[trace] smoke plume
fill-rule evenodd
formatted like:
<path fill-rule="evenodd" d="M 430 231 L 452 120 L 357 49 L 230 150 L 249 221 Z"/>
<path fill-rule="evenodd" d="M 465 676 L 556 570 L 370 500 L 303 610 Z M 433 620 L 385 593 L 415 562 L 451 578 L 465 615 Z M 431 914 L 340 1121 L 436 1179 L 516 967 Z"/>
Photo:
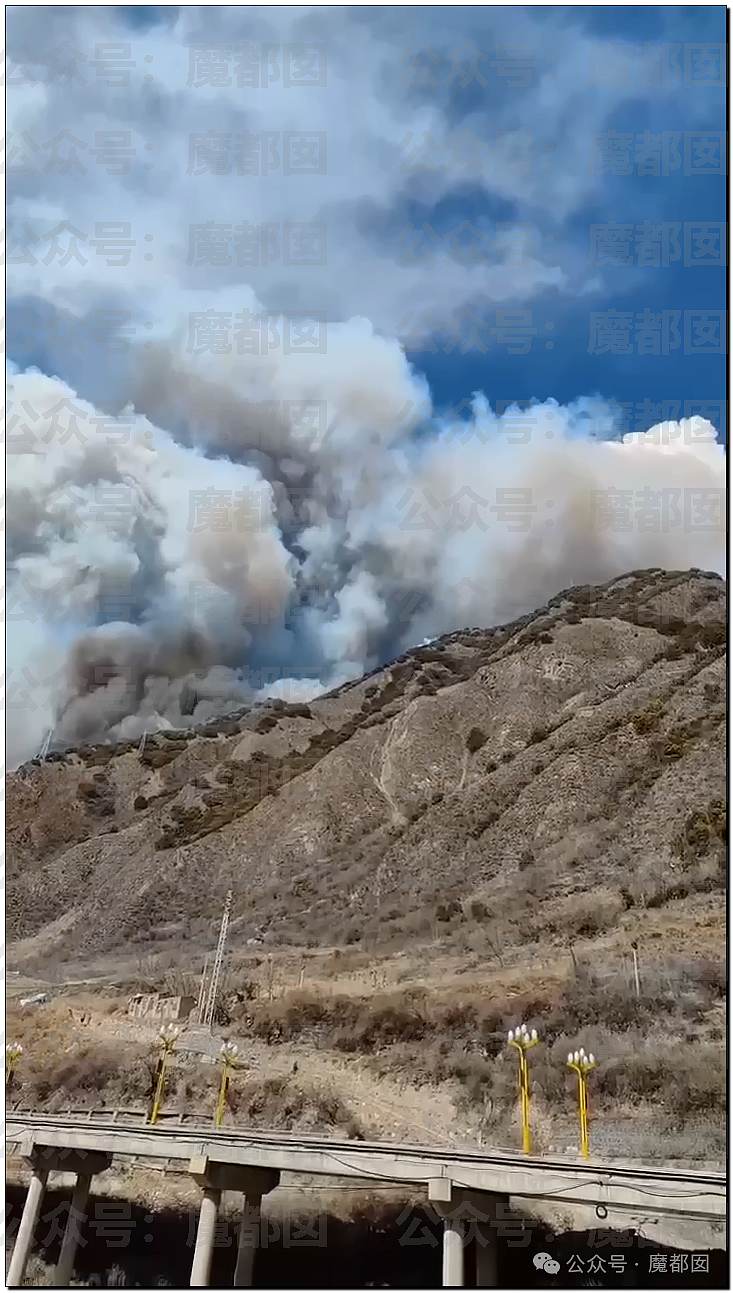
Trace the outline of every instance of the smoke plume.
<path fill-rule="evenodd" d="M 144 730 L 188 726 L 272 694 L 314 695 L 395 656 L 407 646 L 466 625 L 489 626 L 533 608 L 572 583 L 603 581 L 635 567 L 723 569 L 724 538 L 720 503 L 725 482 L 724 451 L 708 421 L 668 422 L 622 439 L 598 437 L 599 402 L 548 403 L 493 416 L 489 394 L 476 393 L 462 421 L 434 413 L 425 380 L 413 371 L 400 345 L 375 335 L 362 318 L 330 330 L 327 355 L 283 358 L 271 353 L 245 365 L 230 356 L 188 356 L 174 345 L 148 353 L 130 379 L 129 404 L 109 417 L 62 382 L 33 370 L 11 373 L 8 433 L 8 753 L 13 765 L 33 755 L 50 727 L 55 744 L 137 738 Z"/>

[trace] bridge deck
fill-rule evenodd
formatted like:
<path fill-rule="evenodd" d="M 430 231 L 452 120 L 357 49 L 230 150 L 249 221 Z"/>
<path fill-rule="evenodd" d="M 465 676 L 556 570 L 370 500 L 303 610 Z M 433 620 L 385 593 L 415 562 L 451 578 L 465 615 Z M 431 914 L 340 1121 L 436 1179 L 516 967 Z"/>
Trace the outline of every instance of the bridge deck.
<path fill-rule="evenodd" d="M 155 1128 L 145 1123 L 140 1113 L 49 1116 L 9 1109 L 6 1118 L 6 1143 L 22 1152 L 31 1145 L 97 1151 L 140 1158 L 186 1162 L 203 1156 L 213 1162 L 270 1168 L 312 1175 L 367 1179 L 377 1182 L 429 1183 L 437 1178 L 451 1181 L 454 1188 L 662 1217 L 683 1217 L 716 1223 L 726 1222 L 726 1178 L 724 1174 L 627 1165 L 615 1162 L 527 1156 L 511 1152 L 454 1150 L 410 1144 L 372 1143 L 319 1136 L 220 1128 L 192 1119 L 166 1120 Z"/>

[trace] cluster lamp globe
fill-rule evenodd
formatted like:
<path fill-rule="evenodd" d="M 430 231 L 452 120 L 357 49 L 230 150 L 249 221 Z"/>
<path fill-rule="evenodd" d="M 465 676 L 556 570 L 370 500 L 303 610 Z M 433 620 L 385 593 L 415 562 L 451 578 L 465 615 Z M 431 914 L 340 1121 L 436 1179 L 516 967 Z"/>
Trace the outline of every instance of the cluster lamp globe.
<path fill-rule="evenodd" d="M 507 1035 L 508 1043 L 520 1047 L 527 1047 L 535 1043 L 539 1040 L 538 1033 L 536 1028 L 529 1030 L 526 1024 L 523 1023 L 509 1030 Z"/>
<path fill-rule="evenodd" d="M 580 1066 L 585 1069 L 589 1069 L 595 1066 L 596 1061 L 593 1053 L 587 1054 L 582 1046 L 579 1049 L 568 1053 L 568 1064 L 574 1066 Z"/>
<path fill-rule="evenodd" d="M 16 1042 L 6 1043 L 5 1052 L 6 1057 L 5 1068 L 5 1073 L 6 1089 L 10 1084 L 14 1074 L 15 1068 L 23 1053 L 23 1048 L 21 1044 Z"/>

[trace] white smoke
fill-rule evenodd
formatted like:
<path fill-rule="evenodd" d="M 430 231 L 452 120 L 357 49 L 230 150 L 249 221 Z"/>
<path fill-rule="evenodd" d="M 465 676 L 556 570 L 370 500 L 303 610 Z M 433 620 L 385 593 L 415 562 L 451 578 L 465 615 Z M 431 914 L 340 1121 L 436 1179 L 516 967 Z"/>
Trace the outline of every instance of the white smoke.
<path fill-rule="evenodd" d="M 374 335 L 363 318 L 330 329 L 327 356 L 264 356 L 245 367 L 230 356 L 191 358 L 162 348 L 135 376 L 131 405 L 115 418 L 105 417 L 61 381 L 32 370 L 10 374 L 8 483 L 8 667 L 8 755 L 13 765 L 34 754 L 48 726 L 60 741 L 130 738 L 162 726 L 183 726 L 266 694 L 313 694 L 396 655 L 406 646 L 466 625 L 491 625 L 533 608 L 572 583 L 601 581 L 641 566 L 724 570 L 724 539 L 720 504 L 725 481 L 724 451 L 711 425 L 700 418 L 663 424 L 622 440 L 594 440 L 587 400 L 563 408 L 550 400 L 526 413 L 491 414 L 490 393 L 474 395 L 472 416 L 460 425 L 432 414 L 429 390 L 396 343 Z M 324 410 L 318 434 L 293 429 L 285 416 L 266 418 L 246 401 L 320 401 Z M 228 491 L 229 501 L 201 510 L 202 491 Z M 418 418 L 431 419 L 432 431 L 421 439 L 411 429 Z M 123 588 L 132 589 L 127 611 L 114 609 Z M 615 490 L 612 509 L 595 492 Z"/>

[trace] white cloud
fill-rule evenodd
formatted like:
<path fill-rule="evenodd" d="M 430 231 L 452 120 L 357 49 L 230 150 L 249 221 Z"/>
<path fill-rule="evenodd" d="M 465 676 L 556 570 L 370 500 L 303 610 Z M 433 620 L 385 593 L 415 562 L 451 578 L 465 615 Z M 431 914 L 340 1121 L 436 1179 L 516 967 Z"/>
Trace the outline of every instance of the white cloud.
<path fill-rule="evenodd" d="M 249 284 L 270 309 L 321 308 L 340 320 L 361 313 L 390 336 L 407 308 L 448 316 L 476 298 L 529 300 L 551 287 L 570 294 L 590 291 L 576 247 L 554 242 L 555 261 L 547 261 L 544 235 L 599 189 L 589 161 L 590 138 L 629 92 L 622 88 L 588 84 L 594 39 L 578 30 L 571 17 L 524 10 L 400 12 L 397 22 L 386 13 L 256 8 L 231 10 L 182 8 L 175 25 L 132 31 L 116 9 L 44 10 L 43 47 L 65 40 L 92 59 L 95 43 L 129 41 L 135 66 L 129 87 L 108 88 L 87 63 L 81 67 L 90 84 L 13 89 L 9 99 L 9 127 L 16 142 L 26 130 L 41 150 L 28 156 L 40 172 L 49 154 L 42 147 L 64 127 L 89 146 L 78 153 L 85 170 L 11 179 L 10 217 L 16 237 L 27 220 L 41 241 L 36 263 L 11 266 L 12 291 L 37 295 L 85 310 L 103 293 L 124 292 L 158 322 L 183 313 L 185 297 L 194 294 L 200 306 L 234 283 Z M 480 210 L 476 192 L 491 202 L 517 203 L 521 221 L 536 222 L 541 248 L 508 265 L 489 239 L 479 247 L 487 262 L 449 263 L 450 242 L 437 249 L 437 264 L 399 265 L 407 244 L 398 242 L 415 196 L 433 204 L 449 198 L 469 220 Z M 328 266 L 246 268 L 187 267 L 190 226 L 211 220 L 221 224 L 316 221 L 327 225 Z M 328 87 L 321 89 L 284 88 L 282 78 L 261 91 L 237 86 L 234 53 L 228 66 L 233 85 L 216 89 L 187 87 L 190 45 L 208 41 L 235 46 L 263 37 L 281 46 L 295 39 L 324 40 L 328 51 Z M 281 168 L 265 177 L 187 174 L 189 136 L 209 130 L 232 134 L 264 130 L 327 132 L 328 174 L 285 176 Z M 129 129 L 136 154 L 127 176 L 109 176 L 90 154 L 97 131 Z M 129 222 L 136 245 L 127 266 L 110 265 L 88 244 L 103 221 Z M 44 264 L 48 232 L 64 218 L 87 236 L 80 250 L 89 263 Z M 532 82 L 525 87 L 498 73 L 497 48 L 506 43 L 530 47 Z M 405 160 L 426 131 L 441 149 L 437 175 L 407 174 Z M 452 77 L 452 52 L 467 41 L 487 56 L 475 66 L 488 85 Z M 437 55 L 436 86 L 412 86 L 411 57 L 432 68 L 425 46 Z M 467 163 L 469 142 L 454 157 L 450 142 L 468 129 L 486 148 L 476 147 L 481 169 Z M 14 44 L 38 41 L 22 10 L 13 11 Z M 694 121 L 706 102 L 704 93 L 686 105 L 686 120 Z M 414 141 L 400 153 L 397 147 L 410 131 Z M 398 62 L 408 45 L 414 55 Z"/>

